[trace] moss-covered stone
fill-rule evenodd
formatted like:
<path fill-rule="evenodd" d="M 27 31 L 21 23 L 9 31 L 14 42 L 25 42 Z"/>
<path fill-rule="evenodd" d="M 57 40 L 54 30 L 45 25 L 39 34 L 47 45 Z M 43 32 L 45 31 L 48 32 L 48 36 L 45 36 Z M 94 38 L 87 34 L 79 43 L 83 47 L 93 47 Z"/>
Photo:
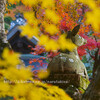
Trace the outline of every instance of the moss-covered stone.
<path fill-rule="evenodd" d="M 49 62 L 48 68 L 51 72 L 55 73 L 59 73 L 74 74 L 78 74 L 82 76 L 83 76 L 83 77 L 88 79 L 88 77 L 86 69 L 84 65 L 80 59 L 79 59 L 77 55 L 76 55 L 72 52 L 68 54 L 62 53 L 60 53 L 57 57 L 56 55 L 50 63 Z"/>
<path fill-rule="evenodd" d="M 84 94 L 85 90 L 83 88 L 79 87 L 78 86 L 78 90 L 79 90 L 81 94 Z"/>
<path fill-rule="evenodd" d="M 80 87 L 85 90 L 86 90 L 87 86 L 88 88 L 89 83 L 90 83 L 88 79 L 84 78 L 81 76 L 80 77 Z"/>

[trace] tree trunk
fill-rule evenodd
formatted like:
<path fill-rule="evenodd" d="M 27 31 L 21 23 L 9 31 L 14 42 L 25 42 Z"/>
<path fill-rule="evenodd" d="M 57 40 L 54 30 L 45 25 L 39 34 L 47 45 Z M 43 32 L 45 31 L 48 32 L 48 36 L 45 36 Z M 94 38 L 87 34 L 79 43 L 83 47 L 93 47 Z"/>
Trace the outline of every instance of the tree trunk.
<path fill-rule="evenodd" d="M 97 63 L 97 69 L 98 67 L 97 72 L 97 73 L 92 81 L 85 92 L 82 98 L 82 100 L 100 100 L 100 55 Z"/>
<path fill-rule="evenodd" d="M 6 1 L 4 0 L 0 0 L 0 37 L 3 41 L 4 43 L 8 42 L 6 40 L 5 30 L 4 21 L 4 14 Z"/>
<path fill-rule="evenodd" d="M 9 47 L 9 45 L 8 45 L 6 36 L 5 32 L 4 19 L 4 14 L 5 8 L 6 0 L 0 0 L 0 57 L 1 57 L 2 52 L 4 48 L 5 47 Z"/>

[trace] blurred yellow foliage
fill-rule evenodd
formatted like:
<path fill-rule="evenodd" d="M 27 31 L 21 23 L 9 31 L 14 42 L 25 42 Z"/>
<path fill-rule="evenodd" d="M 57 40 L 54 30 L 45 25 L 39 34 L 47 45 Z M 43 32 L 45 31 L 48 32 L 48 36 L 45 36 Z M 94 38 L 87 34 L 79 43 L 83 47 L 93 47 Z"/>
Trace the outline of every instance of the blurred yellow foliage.
<path fill-rule="evenodd" d="M 13 67 L 11 67 L 7 69 L 4 71 L 4 76 L 9 80 L 13 81 L 16 80 L 14 81 L 19 80 L 20 82 L 20 80 L 24 81 L 31 78 L 32 76 L 31 69 L 23 67 L 20 67 L 20 69 Z"/>
<path fill-rule="evenodd" d="M 55 7 L 55 0 L 41 0 L 42 2 L 42 7 L 44 8 Z"/>
<path fill-rule="evenodd" d="M 58 27 L 53 24 L 46 24 L 45 27 L 45 31 L 49 33 L 51 35 L 53 35 L 59 32 L 59 28 L 56 28 Z"/>
<path fill-rule="evenodd" d="M 58 24 L 58 23 L 60 19 L 59 17 L 54 10 L 47 9 L 46 8 L 45 13 L 46 18 L 47 18 L 51 21 L 56 24 Z"/>
<path fill-rule="evenodd" d="M 61 0 L 61 2 L 63 2 L 65 4 L 70 3 L 74 3 L 75 0 Z"/>
<path fill-rule="evenodd" d="M 89 7 L 92 11 L 87 12 L 85 16 L 86 16 L 86 23 L 91 24 L 93 27 L 95 31 L 100 31 L 100 19 L 99 21 L 100 15 L 100 7 L 98 7 L 95 0 L 87 0 L 89 1 L 83 0 L 79 0 L 79 2 L 81 2 L 89 6 Z M 98 2 L 99 2 L 99 1 L 98 0 Z"/>
<path fill-rule="evenodd" d="M 0 97 L 4 97 L 8 94 L 10 97 L 10 89 L 11 89 L 9 84 L 7 83 L 3 83 L 5 82 L 0 80 Z"/>
<path fill-rule="evenodd" d="M 45 35 L 41 35 L 41 37 L 39 39 L 39 45 L 43 45 L 47 51 L 53 50 L 54 51 L 55 51 L 61 48 L 63 50 L 67 49 L 71 51 L 75 48 L 76 48 L 76 45 L 72 43 L 73 42 L 69 39 L 66 39 L 66 35 L 60 35 L 60 36 L 58 40 L 50 39 Z"/>
<path fill-rule="evenodd" d="M 32 38 L 34 36 L 38 37 L 39 30 L 38 27 L 33 27 L 29 24 L 24 25 L 26 26 L 20 26 L 19 28 L 22 30 L 21 35 L 22 36 L 29 36 L 27 37 Z"/>
<path fill-rule="evenodd" d="M 100 20 L 98 20 L 100 17 L 100 8 L 98 8 L 90 12 L 87 12 L 86 15 L 86 19 L 87 17 L 86 21 L 88 24 L 92 24 L 93 27 L 95 31 L 100 31 Z"/>
<path fill-rule="evenodd" d="M 41 37 L 39 39 L 39 45 L 43 45 L 47 51 L 54 50 L 55 50 L 59 49 L 59 45 L 55 42 L 57 41 L 49 38 L 45 35 L 41 35 Z"/>
<path fill-rule="evenodd" d="M 62 36 L 61 34 L 58 40 L 58 43 L 61 49 L 63 50 L 68 49 L 70 51 L 72 51 L 75 47 L 76 49 L 76 45 L 72 43 L 73 42 L 69 39 L 66 39 L 66 35 L 64 33 Z"/>
<path fill-rule="evenodd" d="M 19 55 L 18 53 L 14 53 L 13 51 L 10 51 L 6 48 L 5 47 L 3 54 L 2 53 L 3 59 L 4 60 L 0 59 L 0 67 L 4 66 L 5 67 L 11 66 L 15 66 L 20 63 L 20 60 L 18 59 Z M 5 64 L 5 62 L 6 62 L 6 63 Z"/>
<path fill-rule="evenodd" d="M 40 70 L 38 74 L 38 76 L 40 79 L 44 79 L 48 77 L 50 73 L 49 71 L 44 70 Z"/>
<path fill-rule="evenodd" d="M 8 0 L 8 2 L 14 4 L 16 2 L 20 2 L 20 0 Z"/>
<path fill-rule="evenodd" d="M 25 3 L 25 5 L 30 7 L 33 6 L 37 4 L 39 0 L 29 0 L 31 1 L 27 0 L 21 0 L 24 5 Z M 15 1 L 16 1 L 17 0 L 15 0 Z"/>
<path fill-rule="evenodd" d="M 30 11 L 32 12 L 24 12 L 24 14 L 25 20 L 26 18 L 28 23 L 33 25 L 36 26 L 38 25 L 38 20 L 33 16 L 35 16 L 34 12 Z"/>
<path fill-rule="evenodd" d="M 20 64 L 18 63 L 20 63 L 18 54 L 16 53 L 11 52 L 11 51 L 6 48 L 5 49 L 3 52 L 2 57 L 4 59 L 0 59 L 0 62 L 4 62 L 2 64 L 1 66 L 1 63 L 0 64 L 0 98 L 2 97 L 11 96 L 9 97 L 14 97 L 15 100 L 56 100 L 54 99 L 61 100 L 72 100 L 63 90 L 55 86 L 50 86 L 41 82 L 38 80 L 34 80 L 33 77 L 34 75 L 32 73 L 30 68 L 26 68 Z M 49 74 L 48 72 L 44 72 L 43 70 L 38 75 L 40 78 L 44 78 L 48 76 Z M 6 64 L 3 64 L 4 63 Z"/>

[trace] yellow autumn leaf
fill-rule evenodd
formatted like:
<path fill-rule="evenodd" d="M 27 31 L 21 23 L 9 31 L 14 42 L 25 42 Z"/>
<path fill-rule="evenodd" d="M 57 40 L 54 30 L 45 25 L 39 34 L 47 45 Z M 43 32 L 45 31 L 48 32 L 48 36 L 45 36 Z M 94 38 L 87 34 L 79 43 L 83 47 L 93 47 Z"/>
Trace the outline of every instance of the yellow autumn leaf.
<path fill-rule="evenodd" d="M 47 10 L 46 8 L 45 13 L 46 18 L 47 18 L 53 22 L 53 23 L 57 24 L 59 22 L 60 18 L 59 17 L 55 12 L 55 11 L 48 9 Z"/>
<path fill-rule="evenodd" d="M 59 32 L 59 28 L 57 28 L 57 26 L 53 24 L 46 24 L 45 27 L 45 31 L 49 33 L 51 35 L 53 35 Z"/>
<path fill-rule="evenodd" d="M 21 83 L 16 84 L 13 88 L 12 93 L 13 94 L 15 98 L 19 98 L 19 96 L 20 96 L 26 99 L 27 100 L 27 96 L 28 97 L 31 90 L 33 90 L 34 85 L 31 83 L 23 83 L 25 84 Z"/>
<path fill-rule="evenodd" d="M 30 93 L 27 99 L 29 100 L 33 100 L 34 97 L 34 100 L 43 100 L 40 98 L 42 98 L 41 94 L 43 93 L 40 93 L 39 89 L 35 89 L 34 87 L 35 90 L 34 91 L 30 91 Z M 37 93 L 33 92 L 35 91 L 39 91 Z"/>
<path fill-rule="evenodd" d="M 20 63 L 20 61 L 18 57 L 19 57 L 19 54 L 17 53 L 13 53 L 15 52 L 11 51 L 7 48 L 5 48 L 3 52 L 2 56 L 4 60 L 0 59 L 0 67 L 4 66 L 5 67 L 11 66 L 15 66 Z M 12 61 L 13 61 L 13 62 L 12 63 Z M 5 64 L 5 62 L 6 62 L 6 63 Z"/>
<path fill-rule="evenodd" d="M 39 38 L 38 44 L 41 45 L 42 45 L 46 44 L 49 40 L 49 38 L 45 35 L 41 35 Z"/>
<path fill-rule="evenodd" d="M 29 7 L 36 5 L 37 4 L 39 0 L 29 0 L 31 1 L 27 0 L 22 0 L 22 3 L 26 5 L 27 6 L 31 6 Z"/>
<path fill-rule="evenodd" d="M 66 39 L 66 35 L 61 35 L 58 40 L 59 41 L 57 41 L 59 45 L 61 50 L 66 50 L 66 49 L 70 51 L 71 51 L 77 46 L 74 44 L 73 43 L 70 39 Z"/>
<path fill-rule="evenodd" d="M 96 8 L 96 9 L 90 12 L 87 12 L 85 16 L 86 16 L 86 23 L 91 24 L 92 24 L 92 25 L 94 29 L 94 30 L 99 31 L 100 31 L 100 22 L 99 17 L 100 19 L 100 15 L 99 11 L 100 13 L 100 8 Z"/>
<path fill-rule="evenodd" d="M 47 51 L 53 50 L 54 51 L 58 50 L 59 49 L 59 45 L 58 45 L 56 40 L 51 39 L 47 38 L 49 37 L 45 35 L 41 35 L 41 38 L 40 36 L 38 44 L 44 46 Z"/>
<path fill-rule="evenodd" d="M 37 38 L 39 31 L 38 27 L 32 27 L 31 25 L 27 24 L 24 26 L 23 26 L 18 27 L 22 30 L 21 35 L 22 36 L 29 36 L 27 37 L 32 38 L 34 36 L 36 36 Z"/>
<path fill-rule="evenodd" d="M 20 0 L 8 0 L 9 3 L 14 4 L 16 2 L 20 2 Z"/>
<path fill-rule="evenodd" d="M 42 2 L 42 7 L 45 8 L 54 7 L 55 5 L 55 0 L 41 0 Z"/>
<path fill-rule="evenodd" d="M 35 16 L 34 12 L 30 11 L 31 12 L 24 12 L 24 16 L 27 20 L 28 23 L 33 25 L 36 26 L 38 25 L 38 21 L 35 17 Z"/>
<path fill-rule="evenodd" d="M 44 79 L 48 77 L 50 72 L 46 70 L 40 70 L 38 74 L 38 76 L 40 79 Z"/>
<path fill-rule="evenodd" d="M 10 97 L 10 93 L 9 90 L 10 92 L 10 87 L 9 83 L 4 83 L 4 81 L 1 82 L 0 80 L 0 99 L 2 97 L 6 97 L 6 95 L 9 95 Z"/>
<path fill-rule="evenodd" d="M 55 51 L 59 49 L 63 50 L 67 49 L 67 50 L 71 51 L 77 46 L 74 44 L 73 43 L 70 39 L 66 39 L 66 36 L 65 35 L 61 35 L 58 40 L 49 39 L 48 36 L 44 35 L 40 35 L 42 36 L 39 38 L 39 40 L 38 44 L 44 46 L 47 51 L 51 51 L 49 50 Z"/>
<path fill-rule="evenodd" d="M 59 45 L 58 45 L 56 40 L 50 39 L 49 40 L 44 46 L 47 51 L 56 51 L 60 48 Z"/>
<path fill-rule="evenodd" d="M 61 0 L 61 2 L 63 2 L 65 4 L 70 3 L 68 2 L 73 3 L 74 3 L 75 0 Z"/>
<path fill-rule="evenodd" d="M 19 69 L 18 69 L 15 67 L 12 67 L 8 68 L 8 69 L 4 71 L 4 75 L 7 79 L 16 83 L 18 81 L 23 80 L 27 80 L 31 78 L 32 76 L 31 69 L 23 67 L 22 67 Z"/>

